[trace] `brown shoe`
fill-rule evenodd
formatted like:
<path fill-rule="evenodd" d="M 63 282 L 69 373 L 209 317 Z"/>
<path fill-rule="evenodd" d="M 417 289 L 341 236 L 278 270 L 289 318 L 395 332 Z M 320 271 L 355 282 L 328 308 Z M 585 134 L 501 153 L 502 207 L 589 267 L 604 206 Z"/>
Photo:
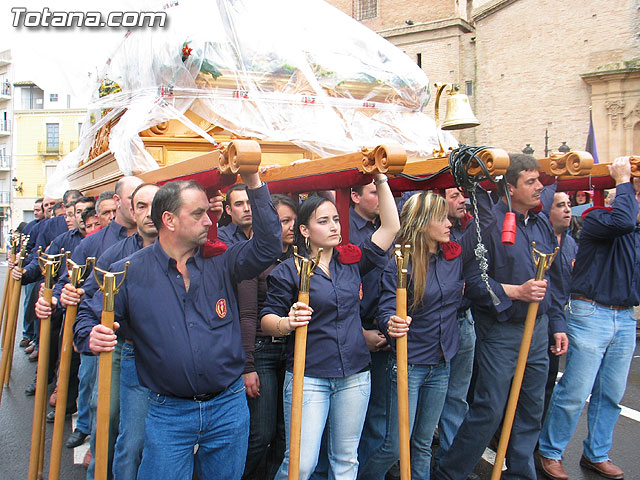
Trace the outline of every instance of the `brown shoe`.
<path fill-rule="evenodd" d="M 594 471 L 600 475 L 606 478 L 615 480 L 624 479 L 624 473 L 619 467 L 615 465 L 609 460 L 601 462 L 592 462 L 583 455 L 580 460 L 580 465 L 583 467 Z"/>
<path fill-rule="evenodd" d="M 90 448 L 86 453 L 82 463 L 82 466 L 88 469 L 89 466 L 92 459 L 92 456 Z"/>
<path fill-rule="evenodd" d="M 562 465 L 562 461 L 548 458 L 543 456 L 538 453 L 536 456 L 537 461 L 539 467 L 542 471 L 544 475 L 552 480 L 567 480 L 569 478 Z"/>
<path fill-rule="evenodd" d="M 49 404 L 51 407 L 55 407 L 56 405 L 57 396 L 58 390 L 58 388 L 57 385 L 49 398 Z"/>
<path fill-rule="evenodd" d="M 25 348 L 24 353 L 27 354 L 31 354 L 35 349 L 35 344 L 33 343 L 31 343 Z"/>

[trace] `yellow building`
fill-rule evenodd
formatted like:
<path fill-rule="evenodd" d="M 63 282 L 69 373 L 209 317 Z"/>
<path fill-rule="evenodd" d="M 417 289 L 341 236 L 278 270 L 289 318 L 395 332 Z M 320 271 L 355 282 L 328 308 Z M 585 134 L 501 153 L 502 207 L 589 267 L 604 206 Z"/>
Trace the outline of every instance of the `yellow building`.
<path fill-rule="evenodd" d="M 15 82 L 16 98 L 14 106 L 14 171 L 13 184 L 15 192 L 13 199 L 11 224 L 14 229 L 22 221 L 30 221 L 33 217 L 32 210 L 35 199 L 42 196 L 48 179 L 55 169 L 60 159 L 77 147 L 80 129 L 86 118 L 86 109 L 73 105 L 71 96 L 45 92 L 32 82 Z"/>

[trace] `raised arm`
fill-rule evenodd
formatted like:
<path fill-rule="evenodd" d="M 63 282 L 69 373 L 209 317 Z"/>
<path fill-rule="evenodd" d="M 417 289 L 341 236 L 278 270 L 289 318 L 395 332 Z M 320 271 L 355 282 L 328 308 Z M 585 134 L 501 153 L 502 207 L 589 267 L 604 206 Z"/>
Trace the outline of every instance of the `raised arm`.
<path fill-rule="evenodd" d="M 379 208 L 380 227 L 373 233 L 371 238 L 372 242 L 385 251 L 391 247 L 400 228 L 400 224 L 399 217 L 394 198 L 390 188 L 385 174 L 375 174 L 374 179 L 377 188 Z"/>

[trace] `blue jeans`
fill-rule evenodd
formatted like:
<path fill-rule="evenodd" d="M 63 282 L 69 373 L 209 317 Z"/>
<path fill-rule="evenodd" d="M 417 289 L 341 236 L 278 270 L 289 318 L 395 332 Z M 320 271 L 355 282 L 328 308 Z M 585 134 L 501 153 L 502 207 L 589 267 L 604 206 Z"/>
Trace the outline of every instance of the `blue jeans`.
<path fill-rule="evenodd" d="M 589 393 L 591 398 L 588 408 L 588 434 L 583 443 L 583 453 L 591 462 L 601 462 L 609 460 L 608 453 L 612 445 L 613 430 L 620 412 L 619 404 L 624 394 L 630 365 L 635 347 L 636 325 L 633 309 L 614 310 L 589 302 L 571 299 L 569 309 L 568 336 L 570 341 L 565 370 L 553 393 L 539 442 L 540 455 L 554 459 L 560 459 L 573 434 Z"/>
<path fill-rule="evenodd" d="M 387 418 L 386 417 L 388 396 L 387 391 L 388 384 L 387 379 L 387 364 L 389 360 L 390 351 L 381 351 L 371 353 L 371 393 L 364 426 L 358 450 L 358 458 L 360 465 L 364 465 L 369 457 L 381 446 L 385 438 Z M 384 479 L 384 474 L 379 477 L 379 480 Z"/>
<path fill-rule="evenodd" d="M 97 373 L 98 357 L 93 355 L 88 355 L 82 354 L 78 375 L 79 379 L 78 400 L 78 416 L 76 428 L 84 433 L 91 434 L 91 426 L 93 422 L 92 414 L 90 406 L 91 396 Z"/>
<path fill-rule="evenodd" d="M 141 461 L 144 444 L 145 421 L 147 410 L 149 391 L 146 387 L 141 386 L 138 379 L 135 361 L 135 348 L 133 344 L 125 343 L 122 347 L 120 365 L 120 418 L 118 434 L 114 450 L 113 467 L 113 475 L 115 480 L 124 480 L 135 479 Z"/>
<path fill-rule="evenodd" d="M 267 458 L 264 478 L 269 479 L 273 477 L 282 461 L 285 449 L 285 440 L 282 398 L 286 356 L 284 343 L 272 343 L 270 339 L 260 337 L 255 340 L 254 361 L 260 384 L 260 396 L 256 398 L 247 398 L 250 414 L 250 432 L 244 473 L 243 477 L 249 477 L 254 474 L 260 462 L 271 444 L 270 451 Z"/>
<path fill-rule="evenodd" d="M 34 289 L 38 282 L 35 283 L 31 283 L 24 286 L 24 290 L 23 311 L 24 312 L 23 319 L 23 338 L 35 339 L 34 314 L 29 311 L 29 306 L 34 307 L 31 297 L 33 293 Z"/>
<path fill-rule="evenodd" d="M 328 419 L 328 455 L 332 479 L 355 479 L 358 471 L 357 449 L 363 426 L 370 393 L 370 371 L 365 371 L 342 378 L 326 378 L 304 377 L 302 417 L 300 466 L 299 479 L 307 480 L 314 471 L 318 458 L 323 432 Z M 284 390 L 285 427 L 287 435 L 287 446 L 284 459 L 275 479 L 284 480 L 288 478 L 289 454 L 289 440 L 293 375 L 286 371 Z"/>
<path fill-rule="evenodd" d="M 145 442 L 141 465 L 138 471 L 137 480 L 191 480 L 193 476 L 194 462 L 199 478 L 210 480 L 235 480 L 241 477 L 244 467 L 249 431 L 249 414 L 243 380 L 240 376 L 223 392 L 209 401 L 199 402 L 189 399 L 172 397 L 150 392 L 145 428 Z M 199 448 L 194 456 L 194 449 L 197 444 Z"/>
<path fill-rule="evenodd" d="M 410 455 L 411 459 L 411 478 L 418 480 L 430 478 L 431 444 L 434 432 L 439 420 L 446 397 L 449 377 L 449 364 L 443 360 L 440 364 L 431 366 L 408 364 L 409 419 L 411 435 Z M 388 402 L 386 436 L 381 447 L 375 452 L 370 457 L 359 473 L 359 479 L 371 479 L 383 477 L 388 470 L 399 458 L 398 408 L 397 397 L 397 367 L 395 358 L 391 357 L 389 365 L 388 378 L 390 385 L 388 392 Z"/>
<path fill-rule="evenodd" d="M 458 324 L 460 335 L 460 342 L 458 351 L 451 361 L 448 388 L 445 402 L 439 422 L 439 430 L 440 444 L 436 454 L 436 462 L 448 450 L 468 410 L 467 396 L 472 374 L 476 337 L 474 323 L 470 309 L 458 316 Z"/>

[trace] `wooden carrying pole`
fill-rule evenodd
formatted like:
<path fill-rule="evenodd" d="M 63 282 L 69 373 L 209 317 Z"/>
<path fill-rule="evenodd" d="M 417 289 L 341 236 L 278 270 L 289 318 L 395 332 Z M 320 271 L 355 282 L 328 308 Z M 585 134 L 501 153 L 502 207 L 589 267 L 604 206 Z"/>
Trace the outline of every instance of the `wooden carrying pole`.
<path fill-rule="evenodd" d="M 532 302 L 529 305 L 524 327 L 523 335 L 507 405 L 494 466 L 492 472 L 491 480 L 500 480 L 502 469 L 511 432 L 523 379 L 536 320 L 539 302 Z M 533 242 L 533 259 L 537 270 L 535 280 L 539 281 L 544 280 L 545 273 L 551 265 L 559 248 L 550 254 L 546 254 L 539 251 L 535 248 L 535 242 Z"/>
<path fill-rule="evenodd" d="M 2 332 L 2 345 L 4 346 L 7 332 L 8 320 L 8 302 L 11 297 L 10 288 L 14 284 L 11 281 L 11 269 L 8 269 L 6 274 L 2 298 L 2 303 L 0 309 L 0 325 Z M 13 234 L 10 238 L 10 250 L 8 256 L 9 261 L 13 265 L 16 259 L 16 243 L 20 237 Z"/>
<path fill-rule="evenodd" d="M 9 384 L 13 353 L 13 349 L 15 342 L 15 336 L 21 289 L 21 281 L 11 278 L 9 282 L 9 287 L 11 294 L 8 300 L 6 334 L 2 352 L 2 358 L 0 362 L 0 402 L 2 397 L 3 387 L 7 387 Z M 14 268 L 22 268 L 25 257 L 27 237 L 23 237 L 21 244 L 20 254 L 17 258 L 17 262 Z"/>
<path fill-rule="evenodd" d="M 58 371 L 58 392 L 55 410 L 55 414 L 49 470 L 49 480 L 58 480 L 60 473 L 60 469 L 62 450 L 62 445 L 68 393 L 71 360 L 73 345 L 73 326 L 75 322 L 78 308 L 78 305 L 71 305 L 67 307 L 64 323 L 60 359 Z M 69 273 L 69 281 L 73 287 L 78 287 L 82 282 L 83 274 L 95 260 L 93 257 L 88 258 L 86 265 L 81 266 L 69 259 L 69 255 L 67 255 L 67 269 Z"/>
<path fill-rule="evenodd" d="M 42 477 L 44 454 L 45 420 L 48 380 L 48 376 L 51 327 L 51 316 L 40 321 L 39 350 L 36 381 L 36 392 L 35 397 L 28 480 L 36 480 Z M 43 254 L 39 252 L 38 261 L 44 277 L 43 299 L 51 305 L 53 281 L 60 267 L 63 254 L 55 255 Z"/>
<path fill-rule="evenodd" d="M 291 409 L 288 480 L 298 480 L 299 474 L 302 411 L 304 378 L 306 357 L 307 335 L 308 325 L 295 328 L 295 339 Z M 309 296 L 310 278 L 313 274 L 313 270 L 319 262 L 322 249 L 318 249 L 317 258 L 313 260 L 298 255 L 296 246 L 294 252 L 296 268 L 300 278 L 299 292 L 297 301 L 309 305 Z"/>
<path fill-rule="evenodd" d="M 98 382 L 98 397 L 95 448 L 95 480 L 106 480 L 108 471 L 109 418 L 110 414 L 110 399 L 113 351 L 100 353 L 99 359 Z M 130 262 L 126 262 L 124 272 L 110 272 L 94 267 L 93 271 L 98 285 L 103 293 L 103 306 L 101 324 L 113 330 L 114 316 L 115 296 L 124 281 Z M 120 283 L 116 285 L 116 275 L 122 275 Z M 97 273 L 103 273 L 103 279 L 101 283 Z"/>
<path fill-rule="evenodd" d="M 410 447 L 410 432 L 408 390 L 408 360 L 407 335 L 396 338 L 397 389 L 398 416 L 400 457 L 400 470 L 401 480 L 411 480 Z M 407 270 L 410 245 L 395 245 L 395 251 L 397 270 L 396 309 L 396 317 L 407 318 Z"/>

